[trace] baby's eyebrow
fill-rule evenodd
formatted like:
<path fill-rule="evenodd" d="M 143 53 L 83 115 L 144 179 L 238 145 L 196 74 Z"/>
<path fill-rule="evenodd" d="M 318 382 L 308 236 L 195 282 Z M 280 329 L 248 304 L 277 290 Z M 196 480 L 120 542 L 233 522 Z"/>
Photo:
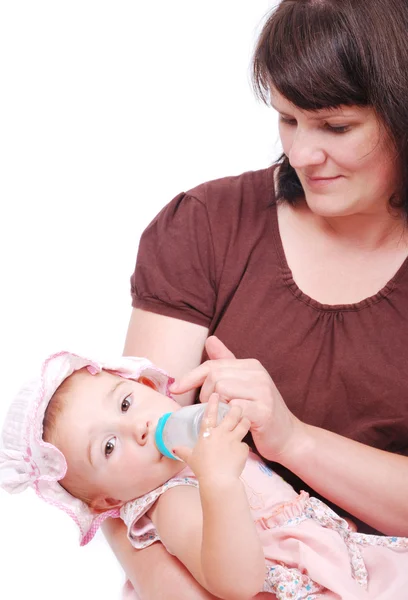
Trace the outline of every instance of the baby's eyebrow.
<path fill-rule="evenodd" d="M 118 389 L 127 383 L 128 380 L 122 378 L 116 382 L 115 383 L 110 389 L 107 393 L 105 397 L 105 401 L 111 401 L 117 392 Z"/>
<path fill-rule="evenodd" d="M 110 388 L 106 394 L 103 400 L 104 404 L 110 404 L 114 398 L 119 388 L 125 385 L 129 381 L 121 378 L 113 384 Z M 95 468 L 95 465 L 92 459 L 92 452 L 93 442 L 92 440 L 88 443 L 87 452 L 87 458 L 92 468 Z"/>
<path fill-rule="evenodd" d="M 92 442 L 89 442 L 87 448 L 87 457 L 88 461 L 92 468 L 95 468 L 95 466 L 92 460 Z"/>

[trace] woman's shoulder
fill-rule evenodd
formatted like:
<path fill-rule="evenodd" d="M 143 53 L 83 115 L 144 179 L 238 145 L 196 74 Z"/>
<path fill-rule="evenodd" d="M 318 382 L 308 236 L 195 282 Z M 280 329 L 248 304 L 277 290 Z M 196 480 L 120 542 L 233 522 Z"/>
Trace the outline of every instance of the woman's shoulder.
<path fill-rule="evenodd" d="M 239 175 L 229 176 L 208 181 L 197 186 L 189 190 L 184 194 L 189 197 L 194 198 L 206 206 L 207 210 L 213 212 L 221 208 L 231 210 L 234 206 L 242 208 L 242 205 L 249 205 L 253 208 L 266 207 L 275 202 L 274 174 L 276 165 L 264 169 L 253 171 L 248 171 Z"/>
<path fill-rule="evenodd" d="M 170 201 L 156 216 L 143 233 L 142 240 L 142 250 L 147 238 L 154 238 L 154 246 L 160 240 L 161 245 L 171 238 L 173 248 L 177 242 L 183 249 L 190 237 L 194 243 L 201 239 L 205 245 L 209 238 L 219 235 L 223 237 L 228 237 L 236 228 L 254 231 L 265 221 L 265 211 L 275 204 L 275 190 L 274 177 L 276 165 L 267 168 L 254 171 L 248 171 L 239 175 L 230 176 L 208 181 L 179 194 Z"/>
<path fill-rule="evenodd" d="M 207 327 L 213 321 L 220 282 L 229 276 L 227 287 L 232 290 L 239 280 L 254 249 L 264 243 L 274 223 L 268 216 L 275 201 L 274 188 L 274 167 L 257 171 L 250 171 L 237 176 L 227 177 L 207 182 L 180 194 L 168 203 L 145 229 L 140 240 L 136 268 L 131 279 L 133 306 L 190 321 Z"/>

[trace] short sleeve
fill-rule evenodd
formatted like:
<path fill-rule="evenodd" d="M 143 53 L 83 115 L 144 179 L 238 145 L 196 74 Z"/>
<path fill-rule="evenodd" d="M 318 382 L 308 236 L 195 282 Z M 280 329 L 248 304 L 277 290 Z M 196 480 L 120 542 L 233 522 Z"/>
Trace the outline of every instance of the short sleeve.
<path fill-rule="evenodd" d="M 132 306 L 157 313 L 177 318 L 208 327 L 213 317 L 216 298 L 214 267 L 214 251 L 207 209 L 204 203 L 196 197 L 183 193 L 175 198 L 159 213 L 142 234 L 140 242 L 135 270 L 131 278 Z"/>
<path fill-rule="evenodd" d="M 158 488 L 141 497 L 127 503 L 121 509 L 119 514 L 127 527 L 127 536 L 133 547 L 137 549 L 143 549 L 157 541 L 161 541 L 159 534 L 154 525 L 146 513 L 164 492 L 176 486 L 190 486 L 198 488 L 198 483 L 194 475 L 187 466 L 177 477 L 171 479 Z"/>

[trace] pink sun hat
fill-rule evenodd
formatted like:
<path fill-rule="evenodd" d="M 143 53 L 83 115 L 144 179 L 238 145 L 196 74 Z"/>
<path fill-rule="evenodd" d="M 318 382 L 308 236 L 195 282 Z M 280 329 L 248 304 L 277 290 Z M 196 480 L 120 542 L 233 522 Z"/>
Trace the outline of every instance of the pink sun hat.
<path fill-rule="evenodd" d="M 39 377 L 26 383 L 20 390 L 11 405 L 4 422 L 0 440 L 0 487 L 11 493 L 19 493 L 30 487 L 34 489 L 38 496 L 48 503 L 58 507 L 69 515 L 79 527 L 81 547 L 91 541 L 102 522 L 109 517 L 119 517 L 119 508 L 111 509 L 100 514 L 94 513 L 87 504 L 71 495 L 58 483 L 66 474 L 67 464 L 63 455 L 56 447 L 42 439 L 44 415 L 51 398 L 61 383 L 75 371 L 85 368 L 93 375 L 106 370 L 127 379 L 137 380 L 143 375 L 152 381 L 160 393 L 170 396 L 169 387 L 174 380 L 163 371 L 144 358 L 128 357 L 105 361 L 94 360 L 75 354 L 63 351 L 47 357 L 42 365 Z"/>

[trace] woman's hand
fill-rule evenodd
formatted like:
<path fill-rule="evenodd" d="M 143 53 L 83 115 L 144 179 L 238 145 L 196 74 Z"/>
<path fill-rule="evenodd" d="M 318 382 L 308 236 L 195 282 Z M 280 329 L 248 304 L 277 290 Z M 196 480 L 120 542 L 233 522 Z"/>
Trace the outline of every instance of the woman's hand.
<path fill-rule="evenodd" d="M 193 370 L 171 386 L 170 391 L 174 394 L 180 394 L 197 387 L 202 386 L 200 397 L 201 402 L 208 402 L 211 395 L 215 392 L 219 395 L 221 401 L 229 402 L 233 406 L 239 406 L 242 410 L 243 415 L 249 419 L 251 432 L 257 448 L 261 455 L 271 460 L 279 461 L 279 457 L 302 435 L 303 425 L 288 409 L 273 381 L 262 365 L 256 359 L 236 359 L 233 355 L 217 337 L 213 336 L 206 341 L 206 349 L 210 359 Z"/>
<path fill-rule="evenodd" d="M 247 460 L 249 450 L 247 445 L 242 440 L 249 430 L 250 422 L 247 418 L 242 416 L 242 409 L 233 405 L 217 427 L 217 421 L 219 398 L 217 393 L 211 393 L 202 421 L 198 441 L 194 448 L 180 447 L 173 449 L 174 454 L 188 464 L 201 484 L 206 483 L 217 486 L 226 485 L 233 480 L 238 480 Z"/>

